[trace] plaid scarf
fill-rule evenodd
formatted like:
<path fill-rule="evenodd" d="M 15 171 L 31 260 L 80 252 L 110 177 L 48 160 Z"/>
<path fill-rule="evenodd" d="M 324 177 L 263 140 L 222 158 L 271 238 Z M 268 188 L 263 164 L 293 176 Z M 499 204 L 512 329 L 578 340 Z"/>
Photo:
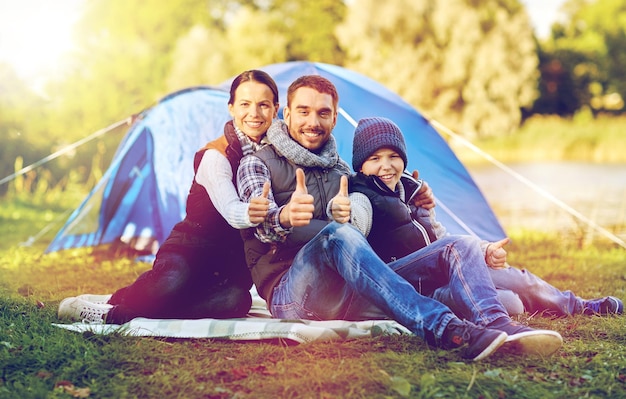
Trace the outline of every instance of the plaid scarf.
<path fill-rule="evenodd" d="M 327 169 L 335 168 L 348 175 L 350 174 L 350 168 L 348 164 L 340 158 L 338 154 L 334 137 L 331 135 L 318 155 L 317 154 L 303 147 L 290 137 L 285 123 L 282 120 L 280 124 L 272 124 L 268 130 L 267 135 L 269 142 L 273 145 L 276 152 L 293 162 L 297 165 L 307 167 L 319 167 Z"/>
<path fill-rule="evenodd" d="M 252 154 L 262 148 L 266 144 L 265 135 L 259 144 L 252 140 L 244 133 L 233 123 L 234 129 L 240 143 L 243 155 L 244 156 Z M 272 125 L 280 122 L 277 120 L 272 121 Z"/>

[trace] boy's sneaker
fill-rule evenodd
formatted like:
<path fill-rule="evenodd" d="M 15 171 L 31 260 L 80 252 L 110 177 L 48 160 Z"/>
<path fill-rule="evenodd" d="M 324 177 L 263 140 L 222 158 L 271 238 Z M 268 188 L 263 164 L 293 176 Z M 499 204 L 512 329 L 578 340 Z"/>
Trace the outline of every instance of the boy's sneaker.
<path fill-rule="evenodd" d="M 58 316 L 61 319 L 68 319 L 74 321 L 78 321 L 93 324 L 104 324 L 106 316 L 113 306 L 108 304 L 97 304 L 89 302 L 77 297 L 72 297 L 64 299 L 59 303 Z"/>
<path fill-rule="evenodd" d="M 506 343 L 505 348 L 513 352 L 533 355 L 550 356 L 560 348 L 563 342 L 561 335 L 555 331 L 534 329 L 515 321 L 509 320 L 500 322 L 497 320 L 487 327 L 505 332 L 508 336 Z"/>
<path fill-rule="evenodd" d="M 107 304 L 109 300 L 112 296 L 112 294 L 101 295 L 93 294 L 81 294 L 83 295 L 79 295 L 75 298 L 79 298 L 85 301 L 90 302 L 96 304 Z"/>
<path fill-rule="evenodd" d="M 623 302 L 619 299 L 615 297 L 611 296 L 607 296 L 607 297 L 588 300 L 583 301 L 583 307 L 582 314 L 587 315 L 621 315 L 623 312 Z"/>
<path fill-rule="evenodd" d="M 476 326 L 466 321 L 453 320 L 448 323 L 442 339 L 442 346 L 446 349 L 451 349 L 460 347 L 467 344 L 467 346 L 462 357 L 475 361 L 481 360 L 493 353 L 506 341 L 507 334 L 503 332 L 486 328 Z"/>

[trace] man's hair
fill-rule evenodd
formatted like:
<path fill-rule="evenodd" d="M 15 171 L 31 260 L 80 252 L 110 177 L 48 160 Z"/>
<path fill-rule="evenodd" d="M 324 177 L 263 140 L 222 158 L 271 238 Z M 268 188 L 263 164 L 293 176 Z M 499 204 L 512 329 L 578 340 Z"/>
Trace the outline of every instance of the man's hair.
<path fill-rule="evenodd" d="M 321 93 L 330 95 L 333 101 L 333 105 L 336 112 L 338 105 L 339 97 L 336 88 L 332 82 L 322 76 L 316 75 L 304 75 L 292 82 L 287 91 L 287 107 L 290 106 L 294 93 L 298 89 L 304 87 L 309 87 Z"/>

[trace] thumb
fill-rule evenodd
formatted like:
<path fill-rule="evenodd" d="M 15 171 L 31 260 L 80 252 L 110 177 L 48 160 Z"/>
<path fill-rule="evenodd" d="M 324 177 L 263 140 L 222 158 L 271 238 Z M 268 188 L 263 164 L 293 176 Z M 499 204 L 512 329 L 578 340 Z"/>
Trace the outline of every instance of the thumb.
<path fill-rule="evenodd" d="M 499 241 L 492 243 L 492 244 L 494 247 L 494 249 L 498 249 L 503 247 L 507 244 L 509 243 L 510 239 L 507 237 Z"/>
<path fill-rule="evenodd" d="M 266 181 L 263 187 L 262 198 L 266 198 L 267 199 L 269 195 L 270 188 L 271 186 L 269 181 Z"/>
<path fill-rule="evenodd" d="M 307 194 L 308 193 L 307 188 L 305 182 L 305 175 L 303 170 L 299 168 L 296 171 L 296 185 L 295 192 Z"/>
<path fill-rule="evenodd" d="M 419 172 L 416 170 L 415 169 L 412 173 L 412 177 L 416 180 L 418 180 L 419 176 Z"/>
<path fill-rule="evenodd" d="M 338 195 L 346 197 L 348 196 L 348 178 L 345 176 L 341 176 L 340 182 L 340 186 Z"/>

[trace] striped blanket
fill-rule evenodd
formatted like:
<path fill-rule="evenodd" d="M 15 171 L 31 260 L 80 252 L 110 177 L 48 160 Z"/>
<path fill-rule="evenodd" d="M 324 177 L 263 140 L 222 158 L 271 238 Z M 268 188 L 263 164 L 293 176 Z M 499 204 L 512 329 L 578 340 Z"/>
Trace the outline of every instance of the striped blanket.
<path fill-rule="evenodd" d="M 345 340 L 389 334 L 412 334 L 407 329 L 395 321 L 387 320 L 350 321 L 340 320 L 318 321 L 276 319 L 272 318 L 266 308 L 265 301 L 252 289 L 253 303 L 251 309 L 246 318 L 231 319 L 202 319 L 192 320 L 136 318 L 122 325 L 77 323 L 69 324 L 53 324 L 58 327 L 77 332 L 89 332 L 97 334 L 107 334 L 116 333 L 131 336 L 142 336 L 180 338 L 209 338 L 229 340 L 249 341 L 282 339 L 300 343 L 327 340 Z"/>

